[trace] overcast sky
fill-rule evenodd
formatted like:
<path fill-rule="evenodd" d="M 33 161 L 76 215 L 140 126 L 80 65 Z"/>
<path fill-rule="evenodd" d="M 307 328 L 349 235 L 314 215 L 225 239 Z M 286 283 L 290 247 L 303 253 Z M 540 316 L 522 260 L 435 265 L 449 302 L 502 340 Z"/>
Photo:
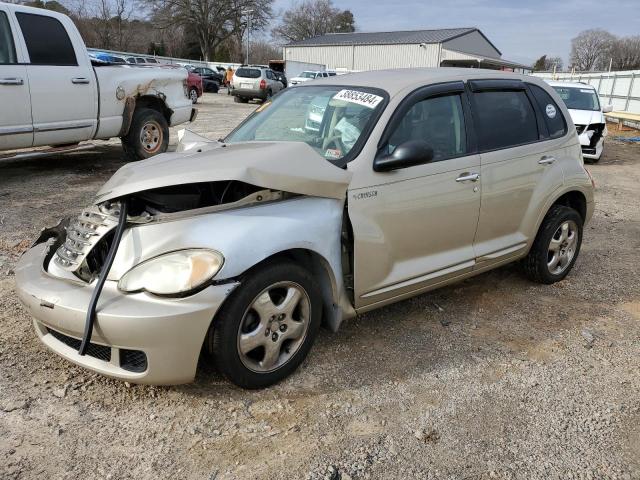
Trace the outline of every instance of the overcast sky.
<path fill-rule="evenodd" d="M 341 9 L 349 9 L 354 13 L 358 31 L 381 31 L 465 27 L 478 27 L 496 46 L 506 59 L 526 63 L 530 63 L 543 54 L 562 57 L 564 61 L 568 60 L 571 39 L 583 30 L 591 28 L 603 28 L 618 36 L 640 35 L 640 0 L 531 0 L 527 1 L 513 0 L 396 0 L 392 1 L 372 0 L 333 0 L 335 6 Z M 292 0 L 275 0 L 276 12 L 291 7 Z"/>

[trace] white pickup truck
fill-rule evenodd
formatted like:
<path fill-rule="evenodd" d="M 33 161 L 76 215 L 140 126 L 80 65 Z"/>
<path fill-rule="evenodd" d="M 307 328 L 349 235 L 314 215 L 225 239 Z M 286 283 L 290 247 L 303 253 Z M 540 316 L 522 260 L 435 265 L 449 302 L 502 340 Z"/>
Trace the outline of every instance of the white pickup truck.
<path fill-rule="evenodd" d="M 127 157 L 132 160 L 143 159 L 166 151 L 169 139 L 169 127 L 193 120 L 197 112 L 187 94 L 187 70 L 152 66 L 98 65 L 92 63 L 80 34 L 70 18 L 60 13 L 0 2 L 0 151 L 46 146 L 71 148 L 82 141 L 120 137 Z"/>

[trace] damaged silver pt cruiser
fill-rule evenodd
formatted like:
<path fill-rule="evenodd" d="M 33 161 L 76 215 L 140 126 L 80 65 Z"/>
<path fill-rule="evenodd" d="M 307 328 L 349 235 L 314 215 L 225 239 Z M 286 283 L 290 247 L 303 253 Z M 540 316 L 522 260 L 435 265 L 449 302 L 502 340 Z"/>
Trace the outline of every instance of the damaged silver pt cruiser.
<path fill-rule="evenodd" d="M 334 331 L 347 318 L 520 259 L 530 278 L 543 283 L 558 282 L 570 272 L 581 247 L 583 227 L 593 213 L 593 183 L 583 164 L 580 145 L 565 105 L 549 85 L 536 78 L 476 69 L 417 69 L 355 74 L 327 79 L 283 91 L 248 117 L 224 141 L 216 142 L 186 133 L 176 152 L 122 167 L 97 194 L 95 201 L 76 218 L 44 231 L 33 247 L 23 255 L 16 270 L 17 293 L 34 318 L 36 334 L 47 347 L 74 363 L 109 376 L 138 383 L 171 384 L 193 381 L 201 351 L 208 350 L 221 373 L 244 388 L 262 388 L 294 372 L 309 352 L 322 322 Z"/>

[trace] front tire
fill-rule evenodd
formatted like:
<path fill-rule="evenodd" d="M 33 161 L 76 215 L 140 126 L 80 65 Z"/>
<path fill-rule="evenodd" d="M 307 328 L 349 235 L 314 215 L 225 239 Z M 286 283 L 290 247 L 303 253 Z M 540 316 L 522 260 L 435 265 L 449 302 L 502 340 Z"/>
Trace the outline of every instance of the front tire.
<path fill-rule="evenodd" d="M 538 233 L 529 253 L 523 262 L 524 271 L 529 278 L 537 283 L 552 284 L 565 278 L 571 270 L 579 254 L 581 246 L 583 231 L 583 219 L 573 208 L 554 204 L 548 212 L 539 229 Z"/>
<path fill-rule="evenodd" d="M 208 345 L 217 368 L 226 378 L 242 388 L 251 389 L 263 388 L 276 383 L 288 376 L 302 363 L 312 346 L 321 323 L 322 305 L 320 290 L 314 278 L 308 271 L 296 264 L 287 261 L 279 263 L 271 263 L 250 274 L 227 300 L 219 312 L 208 336 Z"/>
<path fill-rule="evenodd" d="M 167 121 L 163 115 L 156 110 L 148 108 L 140 108 L 135 110 L 133 116 L 129 132 L 121 139 L 125 155 L 129 161 L 135 161 L 149 158 L 155 155 L 166 152 L 169 140 L 169 129 Z"/>

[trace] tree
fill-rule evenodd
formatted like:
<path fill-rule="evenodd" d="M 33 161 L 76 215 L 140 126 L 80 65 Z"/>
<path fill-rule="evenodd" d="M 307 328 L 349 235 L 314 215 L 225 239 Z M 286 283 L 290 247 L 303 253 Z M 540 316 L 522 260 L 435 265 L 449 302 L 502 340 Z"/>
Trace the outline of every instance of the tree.
<path fill-rule="evenodd" d="M 541 57 L 537 59 L 533 66 L 533 70 L 536 71 L 546 71 L 546 54 L 541 56 Z"/>
<path fill-rule="evenodd" d="M 230 37 L 236 33 L 240 25 L 246 21 L 246 16 L 242 13 L 248 10 L 254 10 L 251 14 L 252 21 L 260 24 L 262 15 L 267 14 L 266 4 L 270 16 L 271 5 L 273 0 L 262 0 L 258 5 L 258 0 L 146 0 L 146 3 L 154 8 L 154 17 L 158 22 L 158 28 L 167 28 L 171 26 L 180 26 L 191 29 L 195 35 L 201 52 L 202 59 L 206 61 L 210 60 L 214 57 L 216 49 Z"/>
<path fill-rule="evenodd" d="M 545 54 L 538 58 L 535 63 L 533 67 L 534 71 L 554 71 L 554 67 L 557 72 L 563 69 L 563 60 L 559 57 L 549 57 Z"/>
<path fill-rule="evenodd" d="M 282 19 L 281 23 L 272 30 L 273 36 L 282 39 L 287 42 L 295 42 L 330 33 L 338 32 L 342 33 L 355 31 L 355 23 L 353 15 L 349 10 L 342 11 L 334 7 L 331 0 L 305 0 L 285 12 Z"/>
<path fill-rule="evenodd" d="M 631 70 L 640 69 L 640 36 L 617 38 L 613 43 L 610 50 L 611 65 L 613 70 Z"/>
<path fill-rule="evenodd" d="M 591 29 L 580 32 L 577 37 L 572 39 L 571 44 L 570 62 L 578 71 L 589 71 L 595 68 L 603 69 L 605 63 L 608 63 L 610 57 L 607 55 L 616 39 L 617 38 L 605 30 L 599 29 Z"/>

